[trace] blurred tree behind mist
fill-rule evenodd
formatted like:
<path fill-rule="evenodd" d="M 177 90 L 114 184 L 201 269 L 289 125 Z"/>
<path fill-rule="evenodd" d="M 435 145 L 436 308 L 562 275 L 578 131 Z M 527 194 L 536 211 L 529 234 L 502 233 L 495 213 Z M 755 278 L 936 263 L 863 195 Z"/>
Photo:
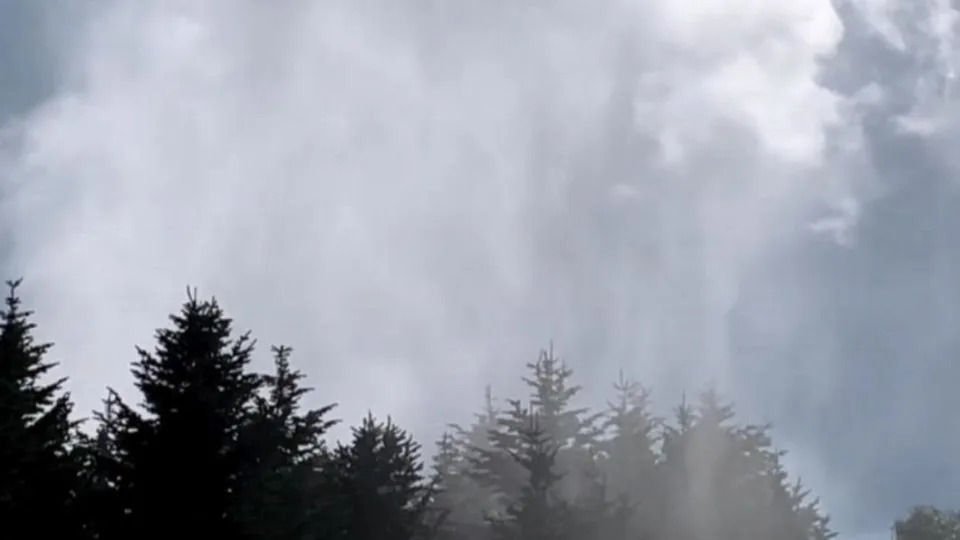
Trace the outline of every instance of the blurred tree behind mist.
<path fill-rule="evenodd" d="M 960 540 L 960 511 L 947 511 L 929 506 L 919 506 L 912 509 L 907 517 L 896 522 L 894 526 L 895 540 Z"/>

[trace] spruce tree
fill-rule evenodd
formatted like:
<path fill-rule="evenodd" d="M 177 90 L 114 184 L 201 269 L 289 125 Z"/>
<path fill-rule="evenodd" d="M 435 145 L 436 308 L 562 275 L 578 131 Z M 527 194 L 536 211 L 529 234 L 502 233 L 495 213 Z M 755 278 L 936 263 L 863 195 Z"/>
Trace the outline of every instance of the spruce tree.
<path fill-rule="evenodd" d="M 69 396 L 63 389 L 64 379 L 49 379 L 49 373 L 57 364 L 46 360 L 51 343 L 37 343 L 33 335 L 35 325 L 31 320 L 32 312 L 23 310 L 17 289 L 20 284 L 20 280 L 7 282 L 8 292 L 0 312 L 0 521 L 3 525 L 5 538 L 78 538 L 81 534 L 76 513 L 76 479 L 79 472 L 79 462 L 73 448 L 74 425 L 70 419 L 72 406 Z"/>
<path fill-rule="evenodd" d="M 769 426 L 735 424 L 732 404 L 723 402 L 713 390 L 702 394 L 696 408 L 681 406 L 678 410 L 677 426 L 669 428 L 665 435 L 662 469 L 665 481 L 668 513 L 660 536 L 685 540 L 737 540 L 745 538 L 781 538 L 787 540 L 828 539 L 835 534 L 828 528 L 828 519 L 819 512 L 816 500 L 807 500 L 808 493 L 799 482 L 788 483 L 780 461 L 784 453 L 774 448 L 768 434 Z"/>
<path fill-rule="evenodd" d="M 538 361 L 526 364 L 530 374 L 523 379 L 530 391 L 530 402 L 536 413 L 542 426 L 542 430 L 561 448 L 580 448 L 593 449 L 601 430 L 598 423 L 604 414 L 589 414 L 589 408 L 575 408 L 572 403 L 582 390 L 581 386 L 572 384 L 573 370 L 555 355 L 552 346 L 548 349 L 541 351 Z"/>
<path fill-rule="evenodd" d="M 494 537 L 499 540 L 562 540 L 582 538 L 585 531 L 576 520 L 576 514 L 565 500 L 557 495 L 557 483 L 563 477 L 556 469 L 556 458 L 559 447 L 543 429 L 536 414 L 528 412 L 525 417 L 525 424 L 519 431 L 519 447 L 509 451 L 509 455 L 524 471 L 523 483 L 518 497 L 507 505 L 502 514 L 489 517 Z"/>
<path fill-rule="evenodd" d="M 659 470 L 659 477 L 662 482 L 660 496 L 666 512 L 654 526 L 657 531 L 655 537 L 673 540 L 697 540 L 691 529 L 693 519 L 687 495 L 691 492 L 691 472 L 688 466 L 688 450 L 692 445 L 692 436 L 696 418 L 695 412 L 684 395 L 679 405 L 674 408 L 674 422 L 664 426 L 662 434 L 661 455 Z"/>
<path fill-rule="evenodd" d="M 519 452 L 523 452 L 524 434 L 528 428 L 530 411 L 522 405 L 521 400 L 507 400 L 509 408 L 498 413 L 494 426 L 487 434 L 489 444 L 484 447 L 474 447 L 470 460 L 470 468 L 467 473 L 474 481 L 493 495 L 488 510 L 495 511 L 501 510 L 519 497 L 525 485 L 524 470 L 521 464 L 513 457 Z"/>
<path fill-rule="evenodd" d="M 436 537 L 440 526 L 430 508 L 436 489 L 424 470 L 419 446 L 410 435 L 391 421 L 379 422 L 369 414 L 358 428 L 354 428 L 351 444 L 340 444 L 321 463 L 322 489 L 325 494 L 323 507 L 325 528 L 317 536 L 329 540 L 431 540 Z"/>
<path fill-rule="evenodd" d="M 115 393 L 110 392 L 104 402 L 104 410 L 95 414 L 99 424 L 93 437 L 83 433 L 79 434 L 78 450 L 82 465 L 78 481 L 78 497 L 80 505 L 79 511 L 82 517 L 83 537 L 90 540 L 123 538 L 125 519 L 120 487 L 121 473 L 116 459 L 117 453 L 112 435 L 116 428 L 116 414 L 118 399 Z"/>
<path fill-rule="evenodd" d="M 810 497 L 810 490 L 806 488 L 800 478 L 790 483 L 787 474 L 779 459 L 786 451 L 769 452 L 766 473 L 761 477 L 766 486 L 761 486 L 754 494 L 764 494 L 760 499 L 761 503 L 756 509 L 761 518 L 756 534 L 776 535 L 780 538 L 799 540 L 828 540 L 838 535 L 831 529 L 829 517 L 819 510 L 819 499 Z"/>
<path fill-rule="evenodd" d="M 509 408 L 499 413 L 495 427 L 489 433 L 490 447 L 477 449 L 473 458 L 474 464 L 473 476 L 482 483 L 495 489 L 508 499 L 513 500 L 518 496 L 523 485 L 523 472 L 510 456 L 521 449 L 522 432 L 527 428 L 530 413 L 537 415 L 540 429 L 557 447 L 556 464 L 563 478 L 558 487 L 560 494 L 572 503 L 586 489 L 595 483 L 594 467 L 599 444 L 598 439 L 603 427 L 598 423 L 603 414 L 591 414 L 587 408 L 574 408 L 573 401 L 582 389 L 572 383 L 573 371 L 555 356 L 552 349 L 542 350 L 536 362 L 527 363 L 528 375 L 522 379 L 530 390 L 530 412 L 521 404 L 521 400 L 508 400 Z"/>
<path fill-rule="evenodd" d="M 529 390 L 530 407 L 525 407 L 520 400 L 507 400 L 508 407 L 496 414 L 496 420 L 485 439 L 487 445 L 471 447 L 469 477 L 493 495 L 484 512 L 498 515 L 515 506 L 529 490 L 529 472 L 517 457 L 527 452 L 531 415 L 537 417 L 537 432 L 547 439 L 556 452 L 550 459 L 558 476 L 557 485 L 552 487 L 552 495 L 577 512 L 579 521 L 592 523 L 605 519 L 609 510 L 605 480 L 597 464 L 601 448 L 599 437 L 603 429 L 599 422 L 602 414 L 591 414 L 588 409 L 575 407 L 573 402 L 582 388 L 572 383 L 573 371 L 549 350 L 541 350 L 538 360 L 527 364 L 528 374 L 523 380 Z"/>
<path fill-rule="evenodd" d="M 445 431 L 436 445 L 435 453 L 432 459 L 433 465 L 433 476 L 436 492 L 431 501 L 430 507 L 434 515 L 439 517 L 439 527 L 437 531 L 437 540 L 444 540 L 462 539 L 467 535 L 462 529 L 464 519 L 454 514 L 467 509 L 466 495 L 469 489 L 464 484 L 470 480 L 462 474 L 463 456 L 459 449 L 454 436 Z"/>
<path fill-rule="evenodd" d="M 907 517 L 896 521 L 894 528 L 896 540 L 960 540 L 960 512 L 943 510 L 930 506 L 918 506 L 911 509 Z"/>
<path fill-rule="evenodd" d="M 625 378 L 621 371 L 618 381 L 614 384 L 616 399 L 609 404 L 604 426 L 609 437 L 602 441 L 603 456 L 600 463 L 609 493 L 615 504 L 615 513 L 607 536 L 611 538 L 652 538 L 655 534 L 657 524 L 663 515 L 662 492 L 657 450 L 658 437 L 657 430 L 661 422 L 650 413 L 650 393 L 637 382 Z"/>
<path fill-rule="evenodd" d="M 317 409 L 301 411 L 301 399 L 311 390 L 302 386 L 303 374 L 290 366 L 291 348 L 274 346 L 274 374 L 262 377 L 263 389 L 255 398 L 253 411 L 241 432 L 240 445 L 242 459 L 239 486 L 234 496 L 235 513 L 240 521 L 244 538 L 260 540 L 296 540 L 309 538 L 322 516 L 317 515 L 316 506 L 318 494 L 313 488 L 316 461 L 324 455 L 325 447 L 321 437 L 338 422 L 325 419 L 334 406 L 330 405 Z"/>
<path fill-rule="evenodd" d="M 495 458 L 504 456 L 496 452 L 491 435 L 496 433 L 500 412 L 495 406 L 491 388 L 488 384 L 485 389 L 483 409 L 474 415 L 474 422 L 468 427 L 451 423 L 451 431 L 442 438 L 438 445 L 434 463 L 438 492 L 435 503 L 438 511 L 446 513 L 441 533 L 442 538 L 452 540 L 481 540 L 486 538 L 489 532 L 485 516 L 503 508 L 499 503 L 496 483 L 488 480 L 488 474 L 476 474 L 477 470 L 488 466 L 494 471 L 502 470 L 503 461 Z M 511 471 L 516 471 L 516 464 L 507 459 Z M 490 462 L 492 457 L 497 463 Z"/>
<path fill-rule="evenodd" d="M 530 390 L 530 401 L 542 430 L 557 446 L 556 464 L 563 477 L 558 487 L 562 496 L 571 502 L 596 486 L 597 480 L 595 466 L 599 443 L 598 439 L 603 429 L 600 422 L 604 413 L 591 413 L 587 407 L 574 407 L 574 401 L 583 389 L 572 383 L 573 370 L 555 355 L 552 347 L 541 352 L 537 361 L 526 365 L 530 373 L 524 380 Z"/>
<path fill-rule="evenodd" d="M 138 347 L 139 359 L 132 365 L 135 384 L 143 397 L 138 411 L 117 398 L 115 415 L 109 423 L 102 423 L 112 448 L 106 468 L 116 487 L 118 498 L 124 506 L 116 513 L 124 519 L 118 526 L 122 538 L 161 538 L 194 537 L 198 531 L 220 538 L 239 538 L 243 529 L 240 520 L 232 510 L 247 457 L 239 441 L 250 421 L 257 392 L 262 386 L 261 378 L 248 371 L 253 345 L 248 333 L 233 338 L 232 321 L 226 317 L 216 300 L 200 301 L 193 292 L 178 314 L 170 316 L 172 326 L 156 332 L 157 343 L 153 353 Z"/>

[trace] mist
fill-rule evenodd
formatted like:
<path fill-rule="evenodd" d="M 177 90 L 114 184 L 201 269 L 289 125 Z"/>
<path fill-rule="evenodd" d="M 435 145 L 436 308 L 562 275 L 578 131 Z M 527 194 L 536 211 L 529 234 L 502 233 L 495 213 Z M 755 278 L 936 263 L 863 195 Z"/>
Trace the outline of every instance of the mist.
<path fill-rule="evenodd" d="M 351 422 L 370 410 L 391 415 L 429 444 L 449 422 L 464 420 L 482 404 L 484 383 L 509 396 L 525 363 L 551 341 L 599 405 L 620 368 L 650 387 L 664 409 L 704 385 L 716 385 L 747 418 L 774 422 L 779 444 L 790 450 L 790 466 L 816 490 L 843 533 L 885 530 L 902 499 L 871 500 L 859 482 L 888 470 L 898 454 L 928 435 L 917 423 L 942 405 L 948 390 L 923 394 L 955 346 L 958 255 L 949 249 L 946 228 L 960 213 L 943 193 L 954 170 L 957 110 L 952 97 L 955 12 L 947 2 L 797 0 L 792 2 L 631 0 L 545 1 L 330 0 L 288 3 L 143 1 L 75 4 L 70 11 L 44 8 L 39 16 L 50 90 L 17 111 L 0 128 L 0 223 L 12 246 L 2 266 L 10 277 L 25 275 L 24 292 L 84 415 L 98 407 L 107 385 L 130 391 L 129 362 L 192 285 L 221 300 L 241 329 L 251 328 L 261 345 L 289 344 L 322 402 L 338 402 L 337 415 Z M 849 423 L 841 444 L 827 410 L 858 402 L 860 413 L 835 416 Z M 938 443 L 946 456 L 960 444 L 952 434 Z M 876 336 L 886 331 L 907 336 L 893 345 Z M 908 235 L 932 214 L 921 239 Z M 892 226 L 896 208 L 913 214 Z"/>

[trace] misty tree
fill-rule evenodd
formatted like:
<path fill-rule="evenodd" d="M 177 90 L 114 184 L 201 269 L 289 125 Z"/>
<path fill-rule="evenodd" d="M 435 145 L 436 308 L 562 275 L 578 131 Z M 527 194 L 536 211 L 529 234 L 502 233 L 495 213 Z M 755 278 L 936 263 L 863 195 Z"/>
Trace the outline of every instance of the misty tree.
<path fill-rule="evenodd" d="M 454 513 L 467 509 L 467 498 L 468 488 L 464 485 L 468 480 L 462 473 L 464 458 L 458 447 L 456 440 L 450 432 L 444 432 L 437 443 L 434 455 L 432 459 L 433 471 L 433 480 L 436 487 L 436 492 L 431 501 L 430 508 L 440 519 L 437 535 L 438 540 L 451 540 L 469 537 L 468 533 L 462 529 L 469 527 L 467 520 Z"/>
<path fill-rule="evenodd" d="M 36 325 L 31 321 L 32 312 L 22 309 L 17 289 L 20 284 L 20 280 L 7 282 L 8 292 L 0 313 L 0 523 L 4 524 L 4 538 L 65 537 L 75 538 L 81 536 L 75 508 L 76 478 L 79 472 L 78 456 L 73 448 L 75 424 L 71 420 L 72 402 L 63 388 L 64 379 L 48 379 L 49 373 L 58 364 L 45 360 L 51 344 L 37 342 L 33 334 Z"/>
<path fill-rule="evenodd" d="M 738 425 L 733 422 L 733 405 L 722 402 L 714 391 L 703 392 L 695 408 L 684 404 L 677 408 L 676 425 L 668 427 L 664 435 L 662 470 L 668 511 L 660 533 L 663 538 L 690 540 L 732 540 L 745 538 L 824 539 L 832 537 L 827 518 L 818 511 L 816 499 L 808 500 L 808 493 L 800 482 L 788 483 L 780 461 L 784 453 L 773 448 L 768 432 L 770 426 Z"/>
<path fill-rule="evenodd" d="M 581 537 L 568 504 L 557 492 L 557 483 L 563 476 L 556 471 L 556 458 L 559 448 L 558 443 L 544 430 L 537 414 L 527 411 L 524 416 L 524 425 L 519 428 L 516 448 L 507 450 L 509 457 L 514 460 L 523 471 L 525 478 L 516 498 L 508 503 L 504 511 L 489 517 L 494 537 L 499 540 L 563 540 Z"/>
<path fill-rule="evenodd" d="M 467 427 L 454 423 L 439 441 L 434 459 L 434 472 L 438 490 L 434 504 L 438 511 L 444 514 L 443 526 L 440 532 L 441 538 L 465 540 L 487 538 L 488 526 L 485 516 L 502 509 L 496 487 L 497 482 L 488 480 L 486 475 L 476 472 L 488 466 L 494 471 L 517 471 L 513 463 L 503 459 L 495 450 L 492 435 L 496 433 L 500 411 L 495 407 L 491 387 L 487 384 L 484 394 L 484 405 L 481 411 L 474 414 L 474 422 Z"/>
<path fill-rule="evenodd" d="M 135 383 L 143 398 L 139 411 L 114 397 L 112 416 L 101 423 L 112 454 L 100 461 L 114 484 L 121 507 L 114 514 L 120 522 L 112 527 L 120 533 L 119 538 L 189 537 L 199 530 L 218 537 L 241 538 L 242 527 L 230 495 L 239 491 L 238 481 L 246 457 L 240 439 L 252 416 L 258 390 L 263 386 L 261 378 L 248 370 L 254 346 L 248 333 L 233 338 L 232 322 L 223 312 L 216 300 L 200 301 L 193 292 L 178 314 L 169 316 L 173 326 L 156 331 L 157 344 L 153 353 L 138 347 L 139 359 L 132 364 Z"/>
<path fill-rule="evenodd" d="M 323 493 L 323 523 L 317 537 L 329 540 L 428 540 L 436 537 L 441 524 L 431 505 L 436 489 L 424 469 L 419 446 L 409 434 L 391 421 L 380 422 L 370 414 L 354 429 L 351 444 L 340 444 L 331 452 L 320 460 L 320 493 Z"/>
<path fill-rule="evenodd" d="M 536 362 L 527 363 L 528 375 L 522 379 L 529 389 L 530 411 L 522 405 L 522 399 L 507 400 L 509 408 L 499 413 L 494 426 L 488 433 L 490 445 L 486 448 L 475 448 L 473 457 L 474 469 L 472 474 L 482 483 L 493 488 L 504 497 L 512 499 L 518 496 L 523 485 L 524 472 L 511 456 L 522 449 L 522 437 L 529 421 L 529 414 L 536 414 L 541 431 L 557 446 L 556 462 L 563 479 L 559 487 L 561 494 L 571 500 L 579 495 L 584 487 L 594 482 L 593 468 L 599 443 L 598 437 L 602 431 L 600 421 L 602 414 L 591 414 L 587 408 L 574 407 L 573 402 L 582 388 L 572 383 L 573 371 L 557 358 L 551 349 L 541 352 Z"/>
<path fill-rule="evenodd" d="M 467 472 L 470 478 L 493 494 L 491 508 L 497 512 L 509 505 L 511 501 L 520 496 L 525 483 L 523 467 L 513 456 L 523 448 L 523 433 L 527 426 L 529 412 L 522 404 L 521 400 L 507 400 L 508 409 L 499 412 L 492 427 L 487 435 L 489 442 L 485 447 L 475 447 L 470 449 L 470 467 Z"/>
<path fill-rule="evenodd" d="M 588 408 L 573 406 L 573 401 L 582 390 L 581 386 L 572 384 L 573 370 L 555 356 L 551 347 L 548 351 L 543 351 L 538 361 L 527 366 L 532 375 L 523 379 L 531 391 L 531 402 L 544 431 L 558 446 L 557 462 L 564 475 L 563 487 L 568 497 L 574 496 L 593 481 L 593 467 L 599 444 L 599 437 L 603 430 L 601 423 L 603 412 L 592 414 Z"/>
<path fill-rule="evenodd" d="M 555 355 L 552 346 L 542 352 L 536 362 L 527 364 L 528 374 L 523 380 L 530 392 L 531 413 L 536 417 L 538 427 L 556 448 L 555 465 L 560 476 L 557 487 L 557 494 L 575 510 L 573 514 L 577 520 L 577 531 L 594 533 L 601 525 L 606 528 L 614 507 L 608 497 L 610 493 L 605 472 L 600 462 L 604 449 L 603 434 L 606 428 L 602 421 L 606 412 L 592 413 L 588 407 L 575 407 L 574 402 L 583 388 L 573 382 L 574 371 Z M 627 505 L 620 501 L 617 515 L 624 517 L 630 513 Z"/>
<path fill-rule="evenodd" d="M 724 403 L 714 391 L 704 392 L 694 406 L 683 401 L 676 409 L 674 422 L 665 423 L 651 414 L 649 394 L 642 386 L 621 376 L 614 388 L 617 393 L 602 416 L 572 405 L 579 387 L 571 382 L 573 372 L 545 350 L 522 379 L 530 389 L 529 406 L 519 399 L 507 401 L 507 407 L 497 412 L 490 403 L 470 429 L 460 429 L 441 440 L 435 464 L 443 491 L 436 499 L 452 518 L 444 531 L 448 538 L 486 539 L 507 538 L 555 538 L 572 532 L 576 538 L 689 540 L 749 538 L 824 539 L 833 535 L 814 500 L 799 482 L 789 483 L 781 462 L 782 452 L 772 447 L 767 426 L 737 425 L 732 404 Z M 485 515 L 490 526 L 486 532 L 477 527 L 479 518 Z"/>
<path fill-rule="evenodd" d="M 960 512 L 944 510 L 931 506 L 919 506 L 911 509 L 907 517 L 896 521 L 894 528 L 896 540 L 960 540 Z"/>
<path fill-rule="evenodd" d="M 611 538 L 641 537 L 650 538 L 656 533 L 654 525 L 663 516 L 662 485 L 657 447 L 660 438 L 658 430 L 663 423 L 650 412 L 650 392 L 637 382 L 625 378 L 621 371 L 618 381 L 613 386 L 616 393 L 615 399 L 609 403 L 604 425 L 607 435 L 601 442 L 602 454 L 600 466 L 606 480 L 606 488 L 616 505 L 617 517 L 616 531 L 610 531 Z"/>
<path fill-rule="evenodd" d="M 448 452 L 456 465 L 445 483 L 456 493 L 447 495 L 447 499 L 471 501 L 464 511 L 452 510 L 451 523 L 460 525 L 459 531 L 469 538 L 489 538 L 492 531 L 483 532 L 477 527 L 485 521 L 496 525 L 497 534 L 503 535 L 531 516 L 527 513 L 516 514 L 529 505 L 539 504 L 530 496 L 544 487 L 531 474 L 542 474 L 542 470 L 531 467 L 540 461 L 532 460 L 535 455 L 541 461 L 549 457 L 551 474 L 557 475 L 551 482 L 549 497 L 566 508 L 568 523 L 563 529 L 567 532 L 575 530 L 597 532 L 601 526 L 607 527 L 614 514 L 600 460 L 603 451 L 601 414 L 591 414 L 588 409 L 575 407 L 573 402 L 582 388 L 572 383 L 572 371 L 553 355 L 552 350 L 542 350 L 536 362 L 527 363 L 527 376 L 522 378 L 529 391 L 529 406 L 519 399 L 507 400 L 507 408 L 497 411 L 490 405 L 489 392 L 487 406 L 469 430 L 459 429 L 454 440 L 460 442 L 456 452 Z M 551 448 L 549 456 L 537 454 L 536 439 Z M 531 434 L 531 420 L 536 418 L 536 434 Z"/>

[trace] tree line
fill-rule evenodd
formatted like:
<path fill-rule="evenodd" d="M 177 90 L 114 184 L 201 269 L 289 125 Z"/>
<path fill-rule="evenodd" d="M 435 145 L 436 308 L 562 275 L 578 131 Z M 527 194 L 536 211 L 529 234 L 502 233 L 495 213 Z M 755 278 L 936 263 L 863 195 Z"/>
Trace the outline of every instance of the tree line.
<path fill-rule="evenodd" d="M 817 502 L 799 480 L 790 480 L 782 464 L 783 451 L 773 446 L 768 426 L 737 423 L 732 406 L 710 390 L 677 406 L 668 420 L 652 414 L 648 389 L 620 375 L 606 408 L 595 411 L 575 405 L 579 391 L 570 368 L 547 349 L 526 366 L 527 397 L 495 401 L 488 386 L 485 405 L 468 424 L 453 424 L 427 454 L 413 437 L 389 418 L 363 417 L 346 441 L 328 441 L 335 405 L 308 408 L 304 375 L 294 367 L 290 347 L 272 347 L 272 371 L 261 373 L 252 368 L 256 344 L 249 333 L 238 333 L 216 299 L 200 299 L 194 291 L 156 334 L 152 348 L 137 348 L 130 370 L 139 399 L 136 403 L 108 389 L 100 411 L 83 423 L 76 419 L 64 379 L 55 377 L 56 364 L 46 359 L 51 345 L 38 340 L 32 312 L 22 307 L 17 282 L 10 282 L 0 317 L 0 521 L 5 539 L 49 538 L 95 540 L 198 538 L 261 540 L 822 540 L 835 536 Z"/>

